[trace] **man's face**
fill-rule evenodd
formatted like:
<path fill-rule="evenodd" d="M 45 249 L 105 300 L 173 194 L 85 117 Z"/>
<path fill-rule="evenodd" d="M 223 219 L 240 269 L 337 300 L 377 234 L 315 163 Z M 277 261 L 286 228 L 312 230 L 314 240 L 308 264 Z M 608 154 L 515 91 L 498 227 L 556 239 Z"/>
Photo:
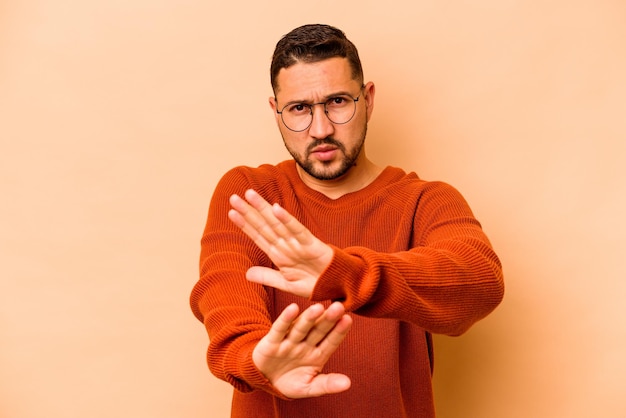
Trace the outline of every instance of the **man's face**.
<path fill-rule="evenodd" d="M 281 69 L 277 78 L 278 86 L 275 99 L 270 97 L 270 104 L 275 114 L 280 131 L 287 149 L 299 166 L 310 176 L 319 180 L 329 180 L 338 179 L 348 172 L 361 156 L 367 128 L 367 124 L 373 108 L 373 84 L 369 83 L 363 88 L 351 75 L 351 68 L 346 58 L 332 58 L 314 63 L 298 63 L 288 68 Z M 319 103 L 325 103 L 337 96 L 347 96 L 358 99 L 354 116 L 345 124 L 334 124 L 325 114 L 323 105 L 313 105 L 313 118 L 309 127 L 300 132 L 294 132 L 286 127 L 277 111 L 283 111 L 285 106 L 301 103 L 309 105 Z"/>

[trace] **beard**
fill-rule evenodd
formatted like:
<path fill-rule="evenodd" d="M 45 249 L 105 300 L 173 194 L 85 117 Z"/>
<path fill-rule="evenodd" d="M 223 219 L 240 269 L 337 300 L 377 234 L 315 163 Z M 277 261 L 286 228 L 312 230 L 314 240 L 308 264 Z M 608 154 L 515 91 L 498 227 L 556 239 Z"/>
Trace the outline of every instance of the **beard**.
<path fill-rule="evenodd" d="M 329 137 L 313 141 L 307 148 L 304 156 L 299 154 L 289 147 L 283 137 L 283 141 L 289 153 L 300 167 L 310 176 L 318 180 L 334 180 L 339 178 L 346 174 L 355 164 L 362 151 L 364 145 L 367 129 L 367 124 L 365 124 L 359 138 L 358 142 L 351 149 L 347 150 L 344 144 L 333 138 Z M 313 149 L 324 144 L 335 146 L 343 155 L 343 159 L 338 167 L 333 168 L 334 161 L 314 161 L 310 159 L 310 155 Z"/>

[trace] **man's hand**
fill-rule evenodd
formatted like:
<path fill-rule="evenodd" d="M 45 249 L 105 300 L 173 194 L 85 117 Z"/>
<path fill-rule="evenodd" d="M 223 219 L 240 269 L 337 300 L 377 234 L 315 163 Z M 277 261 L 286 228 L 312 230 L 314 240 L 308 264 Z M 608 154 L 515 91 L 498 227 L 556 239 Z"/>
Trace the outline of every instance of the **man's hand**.
<path fill-rule="evenodd" d="M 253 361 L 257 367 L 268 379 L 276 389 L 289 398 L 307 398 L 342 392 L 350 388 L 351 383 L 349 378 L 342 374 L 320 374 L 323 367 L 344 339 L 352 324 L 352 319 L 345 312 L 343 304 L 335 302 L 326 309 L 320 304 L 312 305 L 298 317 L 299 309 L 296 304 L 289 305 L 275 321 L 267 335 L 258 343 L 253 352 Z"/>
<path fill-rule="evenodd" d="M 245 200 L 237 195 L 231 196 L 230 201 L 232 208 L 229 212 L 228 217 L 251 238 L 259 248 L 267 254 L 279 270 L 272 269 L 256 266 L 249 269 L 246 276 L 250 281 L 273 287 L 299 296 L 310 297 L 317 280 L 331 262 L 333 255 L 333 249 L 321 241 L 316 237 L 296 219 L 284 209 L 277 204 L 271 205 L 252 189 L 245 192 Z"/>

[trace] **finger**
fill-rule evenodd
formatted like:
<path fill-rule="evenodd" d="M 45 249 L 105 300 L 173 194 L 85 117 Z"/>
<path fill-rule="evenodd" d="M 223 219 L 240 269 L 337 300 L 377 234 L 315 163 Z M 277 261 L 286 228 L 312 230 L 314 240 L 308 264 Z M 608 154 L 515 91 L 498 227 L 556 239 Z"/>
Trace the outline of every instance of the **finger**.
<path fill-rule="evenodd" d="M 250 213 L 254 210 L 244 199 L 239 196 L 235 194 L 230 196 L 229 201 L 231 208 L 228 213 L 229 218 L 240 228 L 244 229 L 249 221 L 249 218 L 254 215 Z"/>
<path fill-rule="evenodd" d="M 325 356 L 329 356 L 337 350 L 347 335 L 352 325 L 352 319 L 348 314 L 344 314 L 331 331 L 319 342 L 318 347 Z"/>
<path fill-rule="evenodd" d="M 252 189 L 247 189 L 244 196 L 247 202 L 251 208 L 257 211 L 260 216 L 268 225 L 280 227 L 283 224 L 276 217 L 273 212 L 272 206 L 260 195 L 256 191 Z"/>
<path fill-rule="evenodd" d="M 243 229 L 246 222 L 244 216 L 240 212 L 240 210 L 245 210 L 245 208 L 240 208 L 242 199 L 238 195 L 233 195 L 229 198 L 229 202 L 232 208 L 228 212 L 228 216 L 231 221 L 238 227 Z"/>
<path fill-rule="evenodd" d="M 238 194 L 234 194 L 229 197 L 229 202 L 231 206 L 241 217 L 244 221 L 253 225 L 263 224 L 267 223 L 262 215 L 260 210 L 252 205 L 247 201 L 243 198 L 237 195 Z M 266 201 L 266 205 L 268 205 Z"/>
<path fill-rule="evenodd" d="M 285 338 L 293 343 L 299 343 L 305 340 L 310 332 L 324 312 L 324 307 L 320 304 L 314 304 L 307 308 L 293 323 L 291 328 Z"/>
<path fill-rule="evenodd" d="M 251 209 L 250 205 L 246 202 L 243 198 L 236 194 L 234 194 L 229 197 L 229 202 L 232 208 L 236 210 L 238 212 L 243 216 L 245 216 Z"/>
<path fill-rule="evenodd" d="M 291 237 L 295 237 L 297 241 L 303 244 L 307 244 L 310 242 L 312 235 L 308 229 L 286 210 L 276 203 L 272 207 L 272 212 L 275 218 L 279 220 Z"/>
<path fill-rule="evenodd" d="M 335 302 L 327 308 L 323 315 L 318 320 L 314 328 L 312 328 L 307 338 L 307 342 L 313 345 L 318 345 L 338 323 L 344 315 L 345 309 L 341 303 Z"/>
<path fill-rule="evenodd" d="M 270 250 L 271 246 L 265 237 L 258 232 L 255 228 L 251 226 L 241 214 L 236 209 L 231 209 L 228 213 L 229 219 L 247 235 L 261 250 L 267 253 Z"/>
<path fill-rule="evenodd" d="M 243 226 L 244 231 L 254 239 L 257 233 L 264 238 L 265 242 L 260 242 L 256 245 L 268 245 L 265 251 L 269 250 L 269 246 L 282 247 L 286 245 L 290 247 L 294 245 L 307 245 L 311 243 L 314 238 L 310 231 L 293 216 L 278 204 L 271 205 L 261 196 L 256 191 L 249 189 L 244 194 L 246 201 L 235 195 L 234 201 L 230 204 L 236 207 L 245 219 L 252 227 L 255 232 L 249 230 Z"/>
<path fill-rule="evenodd" d="M 238 227 L 244 231 L 247 235 L 254 239 L 258 234 L 251 226 L 246 218 L 239 210 L 233 208 L 228 211 L 228 216 L 231 221 Z"/>
<path fill-rule="evenodd" d="M 290 238 L 291 234 L 279 219 L 274 215 L 272 206 L 261 196 L 255 190 L 249 189 L 244 193 L 245 201 L 237 196 L 234 202 L 245 220 L 260 234 L 270 243 L 275 244 L 279 237 Z M 242 200 L 238 202 L 237 198 Z"/>
<path fill-rule="evenodd" d="M 271 205 L 255 191 L 251 189 L 246 191 L 245 195 L 246 199 L 252 208 L 256 209 L 265 222 L 262 226 L 269 229 L 277 237 L 283 238 L 286 242 L 303 233 L 308 233 L 308 230 L 292 215 L 277 203 Z M 270 242 L 274 235 L 269 234 L 266 237 Z M 260 232 L 263 233 L 260 223 L 259 226 Z"/>
<path fill-rule="evenodd" d="M 329 374 L 319 374 L 311 381 L 310 388 L 308 395 L 310 397 L 315 397 L 330 394 L 340 393 L 349 389 L 351 385 L 351 381 L 348 376 L 336 373 Z"/>
<path fill-rule="evenodd" d="M 252 282 L 286 291 L 286 280 L 280 271 L 270 268 L 258 266 L 253 266 L 247 270 L 246 275 L 246 279 Z"/>
<path fill-rule="evenodd" d="M 277 219 L 271 220 L 274 224 L 269 223 L 262 215 L 259 211 L 250 205 L 242 198 L 235 194 L 228 198 L 232 208 L 228 213 L 229 219 L 254 241 L 259 247 L 265 251 L 270 247 L 270 243 L 276 242 L 278 238 L 273 229 L 281 223 Z"/>
<path fill-rule="evenodd" d="M 244 192 L 244 196 L 246 200 L 251 206 L 260 211 L 262 211 L 265 209 L 270 209 L 270 204 L 257 192 L 253 189 L 249 189 Z"/>
<path fill-rule="evenodd" d="M 298 304 L 292 303 L 285 308 L 274 322 L 265 338 L 270 342 L 275 343 L 279 343 L 283 341 L 290 330 L 294 321 L 298 317 L 299 309 Z"/>

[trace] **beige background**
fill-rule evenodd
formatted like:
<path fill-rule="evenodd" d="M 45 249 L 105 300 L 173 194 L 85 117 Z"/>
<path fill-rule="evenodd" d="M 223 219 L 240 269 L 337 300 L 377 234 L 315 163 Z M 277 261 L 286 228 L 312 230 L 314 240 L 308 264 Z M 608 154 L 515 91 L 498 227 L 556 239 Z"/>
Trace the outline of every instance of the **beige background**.
<path fill-rule="evenodd" d="M 377 163 L 394 165 L 455 185 L 468 199 L 501 256 L 505 268 L 507 293 L 501 308 L 460 338 L 438 337 L 435 381 L 439 418 L 626 417 L 626 330 L 625 211 L 626 196 L 626 4 L 622 0 L 522 1 L 509 0 L 256 2 L 156 1 L 3 0 L 0 5 L 0 414 L 1 418 L 141 417 L 160 418 L 228 417 L 230 388 L 210 375 L 203 360 L 208 337 L 188 309 L 188 295 L 197 278 L 199 240 L 212 190 L 222 173 L 234 165 L 274 162 L 287 158 L 268 106 L 270 57 L 277 38 L 299 24 L 323 21 L 343 28 L 360 49 L 367 79 L 377 82 L 377 101 L 369 136 L 369 153 Z"/>

